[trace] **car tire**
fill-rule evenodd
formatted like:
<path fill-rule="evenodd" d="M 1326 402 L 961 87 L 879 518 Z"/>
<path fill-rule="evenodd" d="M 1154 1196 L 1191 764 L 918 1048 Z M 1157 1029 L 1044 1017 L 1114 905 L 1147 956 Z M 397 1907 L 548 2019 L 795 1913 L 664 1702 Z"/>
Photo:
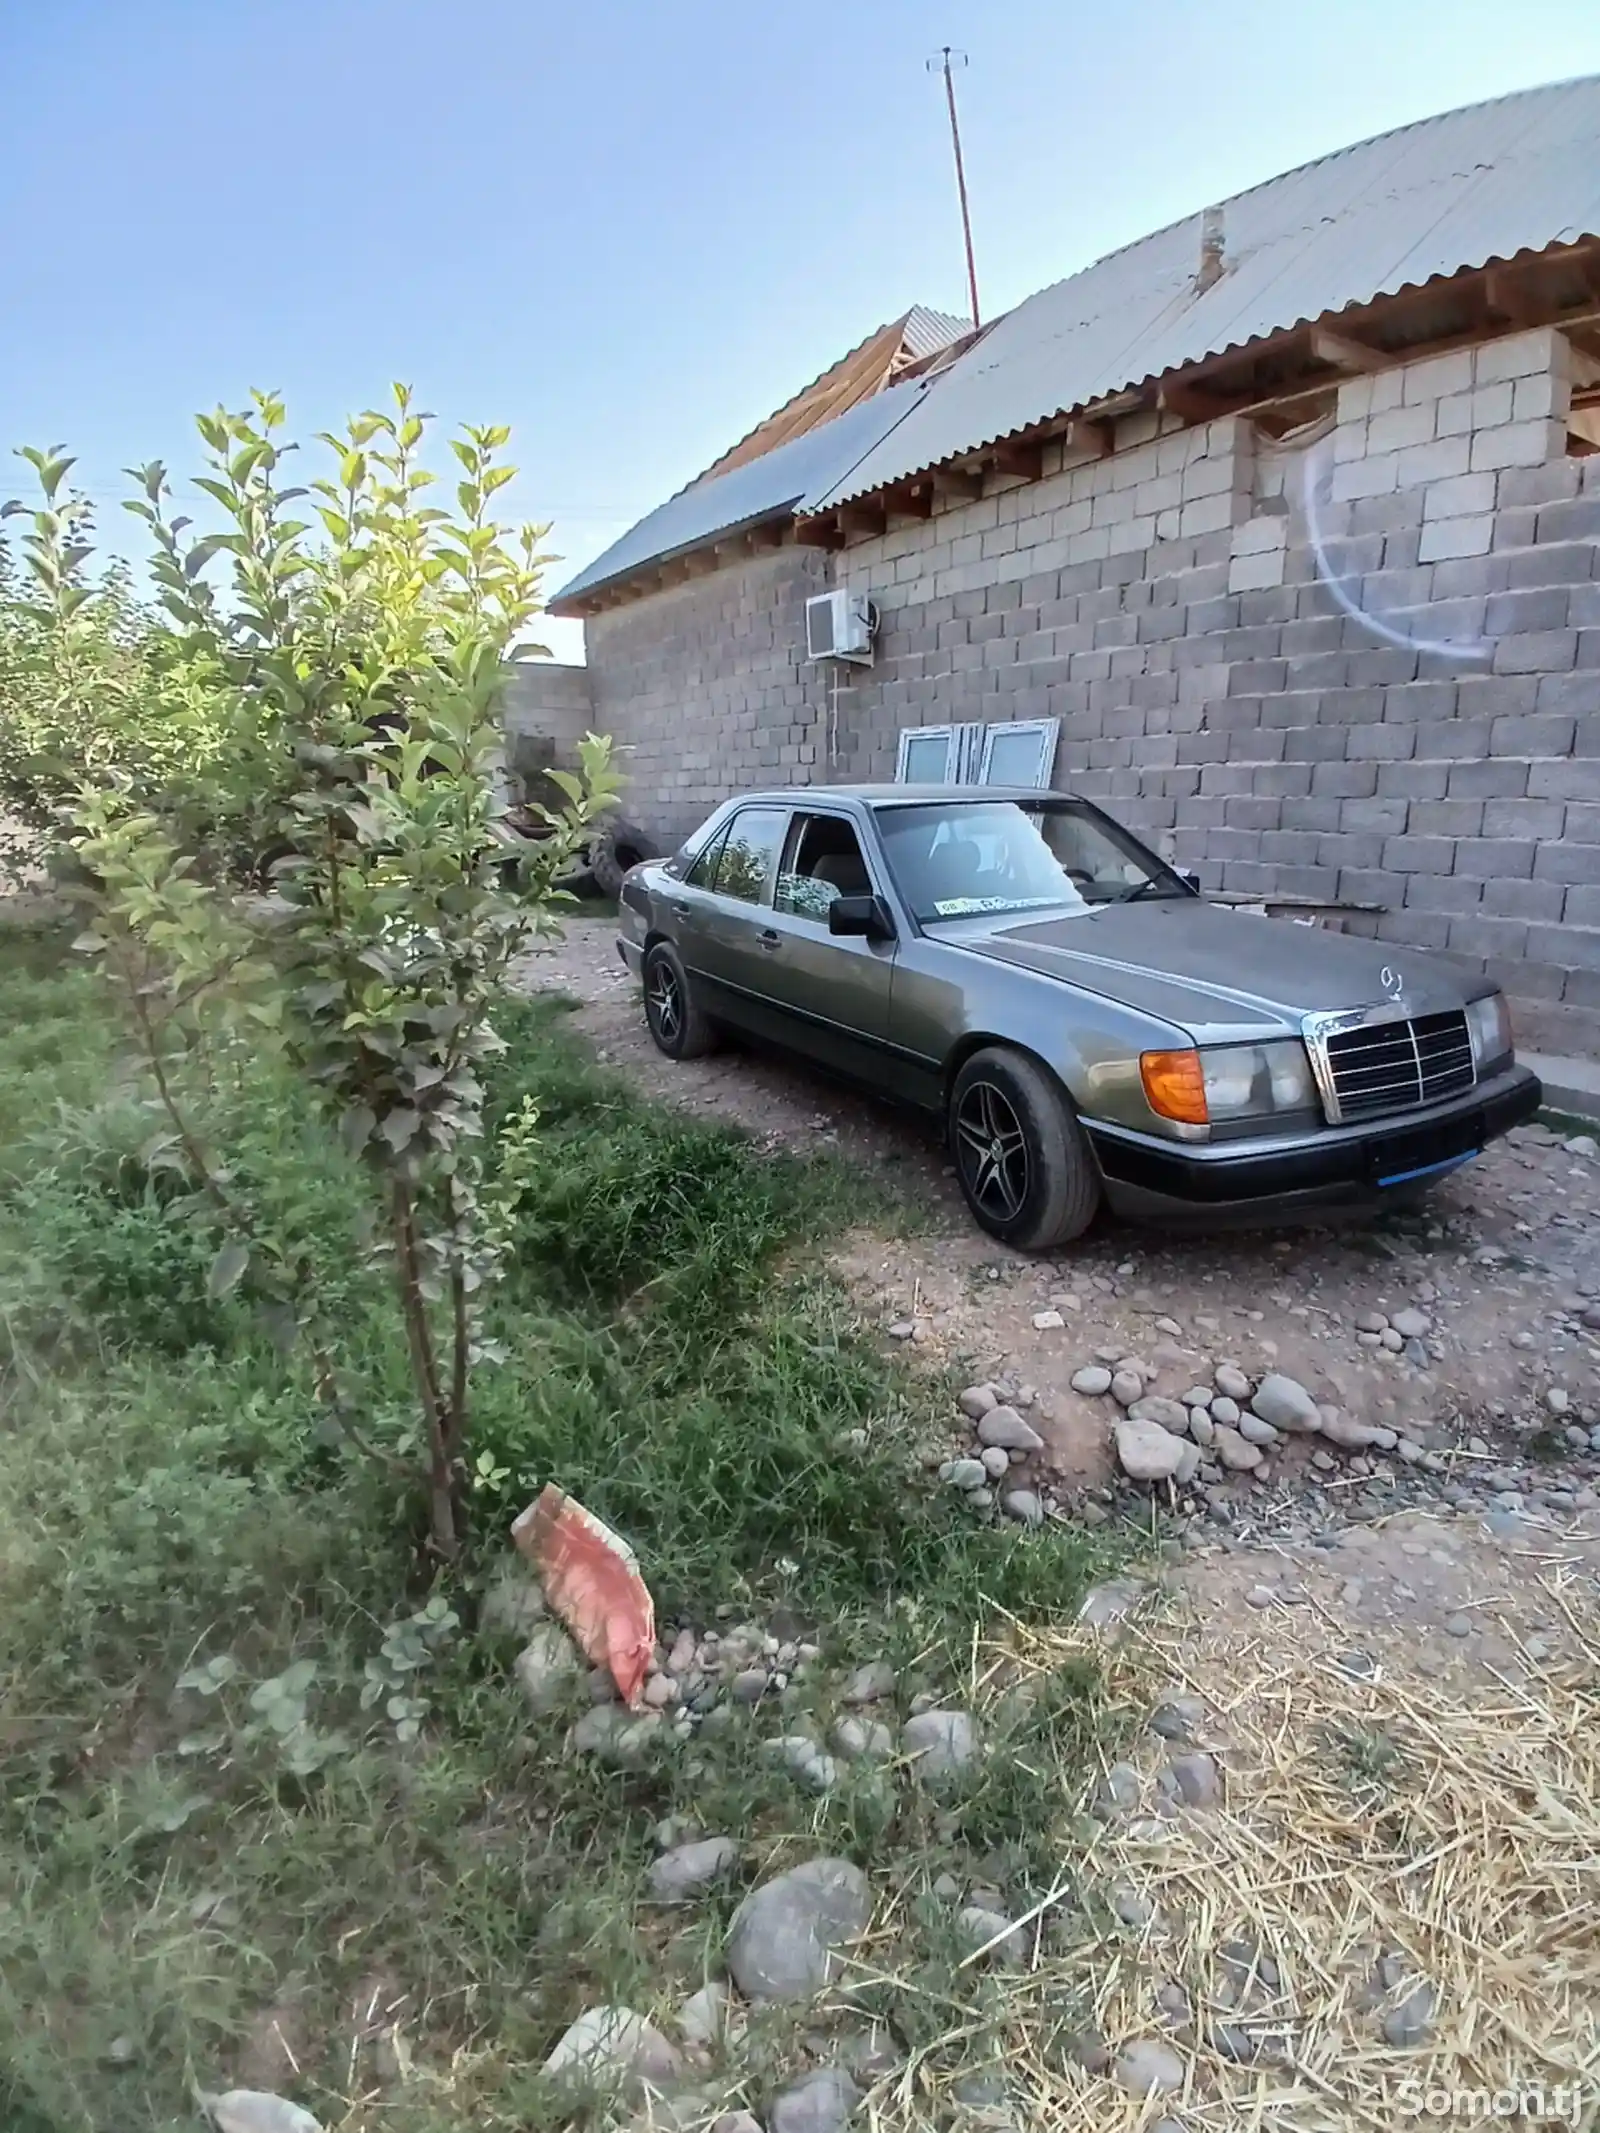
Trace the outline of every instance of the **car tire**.
<path fill-rule="evenodd" d="M 594 838 L 589 849 L 589 866 L 595 888 L 601 896 L 614 901 L 619 897 L 624 876 L 635 865 L 644 860 L 660 856 L 658 846 L 646 833 L 626 821 L 618 820 L 607 825 Z"/>
<path fill-rule="evenodd" d="M 646 1019 L 652 1040 L 662 1053 L 675 1061 L 691 1060 L 715 1048 L 719 1036 L 715 1026 L 699 1007 L 678 953 L 667 941 L 657 941 L 646 951 L 642 971 Z"/>
<path fill-rule="evenodd" d="M 974 1053 L 958 1070 L 949 1099 L 948 1134 L 958 1180 L 975 1221 L 998 1240 L 1025 1251 L 1047 1251 L 1083 1233 L 1098 1210 L 1103 1190 L 1093 1154 L 1064 1090 L 1042 1066 L 1020 1051 L 994 1045 Z"/>

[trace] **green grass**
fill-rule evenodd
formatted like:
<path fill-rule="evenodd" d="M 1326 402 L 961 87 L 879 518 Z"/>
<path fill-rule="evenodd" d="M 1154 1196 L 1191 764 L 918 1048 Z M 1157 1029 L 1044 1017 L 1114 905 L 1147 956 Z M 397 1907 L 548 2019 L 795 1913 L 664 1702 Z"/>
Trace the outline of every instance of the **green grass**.
<path fill-rule="evenodd" d="M 913 1689 L 960 1693 L 977 1625 L 1071 1610 L 1096 1562 L 1086 1542 L 976 1527 L 926 1478 L 917 1456 L 944 1394 L 863 1339 L 823 1267 L 824 1241 L 863 1214 L 860 1180 L 830 1162 L 764 1158 L 738 1137 L 649 1108 L 599 1071 L 551 1006 L 507 1009 L 496 1109 L 533 1095 L 542 1112 L 541 1170 L 494 1313 L 507 1363 L 481 1376 L 477 1441 L 506 1473 L 475 1499 L 478 1551 L 453 1599 L 463 1619 L 412 1678 L 428 1709 L 412 1743 L 359 1690 L 389 1626 L 417 1609 L 416 1507 L 324 1439 L 302 1359 L 282 1352 L 247 1294 L 208 1298 L 209 1238 L 172 1178 L 142 1160 L 151 1120 L 95 977 L 63 960 L 62 941 L 18 934 L 0 945 L 0 1811 L 0 2128 L 18 2133 L 192 2133 L 194 2091 L 272 2075 L 274 2023 L 300 2065 L 276 2058 L 278 2083 L 350 2133 L 506 2133 L 574 2122 L 532 2072 L 568 2019 L 603 1998 L 659 2009 L 707 1974 L 737 1889 L 688 1914 L 652 1912 L 639 1898 L 655 1819 L 685 1812 L 746 1836 L 749 1872 L 831 1846 L 862 1860 L 886 1888 L 979 1869 L 1021 1899 L 1052 1882 L 1069 1836 L 1072 1787 L 1107 1719 L 1095 1678 L 1069 1674 L 990 1716 L 998 1749 L 960 1798 L 941 1802 L 858 1771 L 822 1803 L 800 1792 L 759 1747 L 769 1713 L 611 1773 L 564 1752 L 568 1712 L 531 1725 L 509 1673 L 516 1643 L 473 1630 L 474 1589 L 500 1555 L 507 1518 L 551 1478 L 615 1524 L 636 1545 L 662 1620 L 789 1616 L 823 1641 L 829 1666 L 888 1651 Z M 240 1181 L 312 1255 L 351 1386 L 373 1433 L 400 1442 L 410 1425 L 404 1361 L 384 1282 L 356 1248 L 360 1182 L 286 1086 L 244 1060 L 202 1102 Z M 297 1660 L 312 1662 L 298 1763 L 249 1698 Z M 354 2013 L 377 1993 L 399 2007 L 413 2073 L 390 2088 Z M 884 1993 L 904 2035 L 926 2022 L 928 1965 L 943 1962 L 932 1926 L 916 1984 Z M 212 1697 L 176 1687 L 186 1668 L 228 1653 L 241 1671 Z M 782 1724 L 829 1716 L 824 1675 Z M 784 2038 L 757 2025 L 750 2048 L 756 2075 Z"/>

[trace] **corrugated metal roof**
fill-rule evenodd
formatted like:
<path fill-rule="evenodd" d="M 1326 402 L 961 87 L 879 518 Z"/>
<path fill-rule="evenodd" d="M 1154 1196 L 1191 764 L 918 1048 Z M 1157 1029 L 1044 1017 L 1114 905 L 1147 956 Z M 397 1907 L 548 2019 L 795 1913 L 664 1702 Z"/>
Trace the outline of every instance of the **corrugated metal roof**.
<path fill-rule="evenodd" d="M 902 340 L 907 355 L 920 361 L 972 331 L 972 321 L 916 304 L 902 321 Z"/>
<path fill-rule="evenodd" d="M 1117 252 L 1029 299 L 997 322 L 923 391 L 915 408 L 829 488 L 812 488 L 803 507 L 810 512 L 846 501 L 1190 363 L 1339 310 L 1521 252 L 1600 233 L 1600 76 L 1517 94 L 1420 122 L 1311 163 L 1221 204 L 1225 273 L 1197 294 L 1202 218 L 1198 213 Z"/>
<path fill-rule="evenodd" d="M 698 481 L 653 511 L 566 584 L 549 604 L 553 613 L 584 593 L 649 564 L 668 560 L 722 535 L 791 514 L 802 500 L 848 478 L 854 465 L 884 439 L 916 403 L 923 388 L 918 382 L 888 387 L 813 430 L 719 476 Z"/>

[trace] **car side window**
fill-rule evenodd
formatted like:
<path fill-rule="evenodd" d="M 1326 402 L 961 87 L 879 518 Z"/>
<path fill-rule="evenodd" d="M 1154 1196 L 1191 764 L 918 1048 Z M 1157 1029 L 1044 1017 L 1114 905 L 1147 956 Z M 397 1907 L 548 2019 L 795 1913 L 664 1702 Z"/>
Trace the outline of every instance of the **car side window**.
<path fill-rule="evenodd" d="M 793 821 L 779 870 L 774 897 L 775 909 L 825 925 L 829 907 L 840 895 L 871 894 L 873 885 L 854 826 L 842 817 L 823 814 L 797 815 Z"/>
<path fill-rule="evenodd" d="M 788 810 L 758 807 L 742 809 L 732 818 L 718 856 L 714 883 L 715 893 L 751 903 L 766 902 L 768 886 L 774 872 L 788 822 Z"/>
<path fill-rule="evenodd" d="M 684 874 L 686 884 L 709 890 L 714 884 L 717 868 L 728 833 L 728 824 L 719 829 L 693 857 Z"/>

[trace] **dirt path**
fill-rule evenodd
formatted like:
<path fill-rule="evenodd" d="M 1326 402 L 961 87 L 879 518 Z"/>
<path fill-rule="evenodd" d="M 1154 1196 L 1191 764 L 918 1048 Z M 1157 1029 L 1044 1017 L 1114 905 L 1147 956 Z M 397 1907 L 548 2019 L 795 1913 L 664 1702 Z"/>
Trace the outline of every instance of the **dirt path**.
<path fill-rule="evenodd" d="M 578 1022 L 604 1057 L 652 1095 L 740 1126 L 769 1146 L 830 1147 L 890 1178 L 927 1215 L 927 1230 L 900 1238 L 859 1231 L 842 1242 L 834 1262 L 861 1300 L 863 1316 L 934 1364 L 1020 1389 L 1066 1493 L 1111 1489 L 1111 1402 L 1079 1395 L 1069 1381 L 1086 1365 L 1132 1359 L 1144 1367 L 1147 1391 L 1173 1398 L 1230 1362 L 1254 1379 L 1275 1370 L 1302 1382 L 1317 1401 L 1407 1440 L 1401 1457 L 1332 1457 L 1315 1439 L 1288 1439 L 1257 1472 L 1195 1498 L 1197 1512 L 1237 1531 L 1288 1537 L 1379 1517 L 1410 1502 L 1516 1508 L 1557 1515 L 1592 1509 L 1600 1455 L 1600 1167 L 1594 1141 L 1530 1125 L 1442 1184 L 1423 1207 L 1348 1228 L 1205 1236 L 1136 1229 L 1106 1221 L 1056 1259 L 1033 1259 L 996 1245 L 967 1220 L 942 1149 L 912 1121 L 779 1060 L 734 1050 L 683 1066 L 666 1061 L 651 1046 L 634 984 L 616 958 L 611 921 L 581 918 L 525 960 L 523 982 L 579 998 Z M 1389 1319 L 1408 1331 L 1365 1331 Z"/>

